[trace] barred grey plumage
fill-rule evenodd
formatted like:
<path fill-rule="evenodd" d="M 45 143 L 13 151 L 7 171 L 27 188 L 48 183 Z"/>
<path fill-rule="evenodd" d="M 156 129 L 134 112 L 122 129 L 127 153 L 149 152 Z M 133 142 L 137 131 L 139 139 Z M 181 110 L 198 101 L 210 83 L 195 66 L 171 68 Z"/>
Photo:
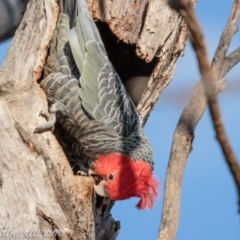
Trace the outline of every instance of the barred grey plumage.
<path fill-rule="evenodd" d="M 58 122 L 76 141 L 73 147 L 75 153 L 79 159 L 78 165 L 84 164 L 90 166 L 97 156 L 112 153 L 119 153 L 130 156 L 136 161 L 140 159 L 146 162 L 153 168 L 152 150 L 140 124 L 139 118 L 134 105 L 127 93 L 117 73 L 109 60 L 97 28 L 88 11 L 85 0 L 78 1 L 78 15 L 76 21 L 76 26 L 69 31 L 69 18 L 65 13 L 60 13 L 58 24 L 51 46 L 50 52 L 54 55 L 59 64 L 56 73 L 52 73 L 42 80 L 41 85 L 47 96 L 48 101 L 51 107 L 50 112 L 54 113 L 53 108 L 57 109 L 56 117 Z M 56 122 L 52 122 L 37 128 L 34 132 L 41 132 Z M 76 70 L 76 65 L 81 75 L 79 82 L 77 79 L 79 74 Z"/>

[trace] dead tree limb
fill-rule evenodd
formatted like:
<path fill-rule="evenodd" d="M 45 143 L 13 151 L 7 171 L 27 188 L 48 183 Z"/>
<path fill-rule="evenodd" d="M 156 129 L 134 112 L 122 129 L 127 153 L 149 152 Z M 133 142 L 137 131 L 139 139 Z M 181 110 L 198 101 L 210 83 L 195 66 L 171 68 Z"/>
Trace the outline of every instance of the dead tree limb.
<path fill-rule="evenodd" d="M 240 61 L 240 47 L 238 47 L 238 48 L 224 58 L 224 63 L 223 61 L 222 69 L 220 75 L 223 76 L 232 68 Z"/>
<path fill-rule="evenodd" d="M 181 191 L 183 174 L 187 159 L 192 147 L 192 143 L 194 136 L 194 130 L 204 111 L 207 104 L 207 100 L 204 87 L 201 80 L 196 86 L 189 102 L 182 113 L 176 128 L 173 138 L 169 162 L 165 182 L 164 202 L 158 238 L 158 240 L 173 240 L 175 237 L 177 229 L 179 217 Z M 211 76 L 211 70 L 205 55 L 205 48 L 202 34 L 198 32 L 196 33 L 198 37 L 193 39 L 194 43 L 192 44 L 200 44 L 201 48 L 197 48 L 196 54 L 199 56 L 203 55 L 204 61 L 200 67 L 208 70 L 203 72 L 203 78 L 212 80 L 211 85 L 208 89 L 214 89 L 214 95 L 222 89 L 223 80 L 216 81 L 222 78 L 236 63 L 240 61 L 239 50 L 237 49 L 226 57 L 226 53 L 230 44 L 232 38 L 237 28 L 237 23 L 239 16 L 239 1 L 235 0 L 233 5 L 231 13 L 225 28 L 221 37 L 220 42 L 215 54 L 212 65 L 214 76 Z M 239 191 L 239 168 L 236 159 L 232 156 L 230 150 L 230 156 L 229 167 L 233 175 Z M 170 5 L 181 13 L 182 13 L 183 9 L 182 3 L 187 4 L 188 8 L 192 9 L 190 5 L 189 1 L 170 1 Z M 197 29 L 192 17 L 191 15 L 191 20 L 187 21 L 190 29 Z M 224 155 L 228 158 L 229 150 L 229 146 L 225 145 Z M 219 114 L 215 120 L 214 119 L 216 127 L 219 127 Z M 215 88 L 211 86 L 215 84 Z M 225 141 L 224 137 L 221 141 Z"/>
<path fill-rule="evenodd" d="M 239 208 L 240 206 L 240 168 L 237 160 L 229 143 L 222 121 L 216 92 L 212 84 L 215 80 L 209 63 L 204 40 L 200 27 L 197 21 L 192 8 L 189 1 L 181 0 L 181 7 L 179 11 L 185 19 L 188 25 L 191 34 L 190 37 L 191 42 L 196 54 L 200 71 L 202 75 L 202 79 L 206 94 L 213 124 L 216 133 L 216 137 L 222 149 L 226 162 L 233 177 L 238 191 L 239 197 Z M 240 11 L 240 2 L 236 0 L 233 8 L 236 16 L 239 17 Z M 223 54 L 220 58 L 224 57 L 224 52 L 226 55 L 227 48 L 225 47 L 221 54 L 220 50 L 218 55 Z M 224 46 L 228 46 L 225 43 Z M 218 57 L 217 55 L 215 61 Z"/>

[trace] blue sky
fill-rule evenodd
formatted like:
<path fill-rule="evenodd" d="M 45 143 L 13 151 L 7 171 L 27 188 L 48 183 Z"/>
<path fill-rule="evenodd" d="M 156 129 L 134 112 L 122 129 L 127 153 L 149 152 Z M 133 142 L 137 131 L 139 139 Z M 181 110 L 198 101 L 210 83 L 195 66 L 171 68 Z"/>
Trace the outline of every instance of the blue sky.
<path fill-rule="evenodd" d="M 240 240 L 240 220 L 237 214 L 237 195 L 233 180 L 229 172 L 212 128 L 212 124 L 207 110 L 199 123 L 195 132 L 195 138 L 193 144 L 193 150 L 188 160 L 183 181 L 180 221 L 176 240 Z M 121 221 L 121 229 L 118 240 L 151 240 L 157 238 L 163 198 L 164 179 L 170 150 L 173 133 L 180 115 L 190 96 L 193 88 L 199 78 L 199 74 L 194 54 L 189 43 L 185 52 L 185 56 L 179 59 L 172 83 L 163 92 L 156 107 L 152 113 L 145 128 L 145 131 L 153 147 L 155 164 L 155 174 L 160 181 L 160 197 L 154 209 L 147 211 L 139 211 L 134 207 L 139 199 L 133 199 L 117 202 L 113 209 L 112 214 L 115 219 Z M 239 126 L 240 118 L 240 80 L 239 78 L 240 66 L 239 63 L 226 78 L 227 88 L 219 95 L 219 99 L 223 121 L 231 144 L 237 157 L 240 162 L 240 130 Z M 198 1 L 196 8 L 196 12 L 206 38 L 209 56 L 212 57 L 217 45 L 223 28 L 226 22 L 232 5 L 232 1 L 222 1 L 212 0 L 210 1 Z M 0 44 L 0 62 L 2 62 L 8 48 L 10 41 Z M 240 45 L 240 33 L 235 35 L 233 43 L 231 47 L 232 50 Z"/>

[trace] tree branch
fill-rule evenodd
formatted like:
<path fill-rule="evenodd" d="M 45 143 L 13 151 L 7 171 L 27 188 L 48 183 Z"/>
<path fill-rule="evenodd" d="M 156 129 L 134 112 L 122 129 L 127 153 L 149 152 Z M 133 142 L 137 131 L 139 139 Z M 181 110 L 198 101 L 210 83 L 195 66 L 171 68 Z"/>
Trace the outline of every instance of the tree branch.
<path fill-rule="evenodd" d="M 228 49 L 230 45 L 233 36 L 237 31 L 237 26 L 240 13 L 239 0 L 234 0 L 234 1 L 228 21 L 224 29 L 220 39 L 219 44 L 213 58 L 212 64 L 213 72 L 218 71 L 221 69 L 225 61 L 224 60 L 225 57 Z M 223 76 L 219 76 L 221 79 L 225 74 Z"/>
<path fill-rule="evenodd" d="M 239 1 L 235 1 L 227 24 L 224 30 L 213 60 L 212 67 L 214 71 L 214 76 L 212 76 L 211 70 L 207 59 L 203 37 L 194 15 L 189 1 L 184 0 L 180 1 L 171 1 L 171 6 L 179 11 L 185 17 L 192 34 L 191 40 L 196 52 L 196 54 L 200 60 L 199 67 L 204 79 L 197 84 L 193 92 L 193 94 L 189 102 L 183 111 L 174 133 L 170 156 L 166 177 L 165 184 L 164 202 L 158 240 L 174 239 L 176 234 L 179 216 L 180 202 L 182 179 L 186 162 L 192 147 L 192 141 L 194 137 L 194 130 L 206 107 L 207 101 L 205 91 L 202 83 L 204 82 L 211 97 L 213 92 L 215 98 L 210 97 L 211 113 L 218 138 L 224 146 L 224 154 L 228 162 L 229 167 L 233 175 L 239 191 L 239 168 L 236 160 L 231 152 L 231 150 L 224 135 L 222 124 L 221 124 L 219 111 L 216 112 L 217 104 L 215 100 L 216 95 L 222 88 L 223 80 L 217 81 L 215 80 L 222 78 L 238 61 L 238 49 L 227 57 L 225 57 L 227 51 L 234 33 L 236 32 L 237 20 L 239 16 Z M 186 9 L 191 11 L 186 13 Z"/>
<path fill-rule="evenodd" d="M 231 53 L 226 57 L 224 58 L 224 62 L 222 66 L 221 75 L 222 76 L 223 76 L 232 68 L 240 61 L 240 48 L 239 46 L 236 50 Z"/>
<path fill-rule="evenodd" d="M 137 107 L 140 118 L 144 125 L 150 113 L 155 106 L 162 91 L 171 81 L 178 57 L 183 54 L 186 43 L 187 35 L 187 27 L 184 19 L 180 18 L 178 14 L 170 8 L 165 1 L 149 1 L 149 6 L 147 11 L 146 18 L 137 47 L 136 52 L 142 59 L 144 56 L 147 63 L 153 59 L 153 52 L 155 55 L 156 65 L 149 79 L 147 86 L 142 94 L 141 99 Z M 154 35 L 150 27 L 150 22 L 155 24 Z M 196 0 L 191 0 L 192 4 L 195 6 Z M 158 19 L 160 15 L 162 19 Z M 161 35 L 158 34 L 162 31 Z M 158 36 L 161 36 L 160 40 Z"/>
<path fill-rule="evenodd" d="M 199 66 L 200 71 L 203 77 L 202 80 L 204 84 L 205 90 L 207 94 L 208 103 L 216 135 L 221 147 L 227 163 L 235 181 L 239 194 L 239 205 L 240 203 L 240 169 L 238 165 L 238 162 L 233 152 L 229 143 L 222 123 L 220 111 L 217 98 L 216 93 L 210 83 L 214 82 L 214 78 L 208 59 L 205 44 L 201 30 L 196 18 L 195 17 L 193 10 L 188 0 L 180 0 L 182 5 L 179 11 L 185 18 L 191 33 L 190 39 L 193 47 L 195 50 Z M 238 11 L 240 14 L 240 5 L 239 1 L 235 1 L 233 9 L 234 14 L 239 16 Z M 229 35 L 225 35 L 220 41 L 223 45 L 230 46 Z M 218 51 L 218 55 L 220 60 L 225 57 L 222 55 L 227 53 L 227 47 L 222 47 L 223 51 Z M 224 38 L 226 36 L 226 45 L 224 39 Z M 235 29 L 236 25 L 234 28 L 229 29 Z M 219 63 L 217 62 L 215 66 Z"/>

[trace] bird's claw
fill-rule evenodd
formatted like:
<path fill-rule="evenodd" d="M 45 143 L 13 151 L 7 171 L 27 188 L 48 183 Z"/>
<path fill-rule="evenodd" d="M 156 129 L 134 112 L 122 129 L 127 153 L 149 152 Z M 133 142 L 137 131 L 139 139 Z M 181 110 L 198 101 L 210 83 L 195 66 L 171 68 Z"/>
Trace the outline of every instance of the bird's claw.
<path fill-rule="evenodd" d="M 45 120 L 49 120 L 50 116 L 49 112 L 46 110 L 42 110 L 39 112 L 39 116 L 41 116 L 45 118 L 47 119 Z"/>
<path fill-rule="evenodd" d="M 49 126 L 48 123 L 43 125 L 42 125 L 36 128 L 35 127 L 34 133 L 42 133 L 48 130 L 52 132 L 54 131 L 54 124 L 53 126 Z"/>
<path fill-rule="evenodd" d="M 86 172 L 79 170 L 77 171 L 77 175 L 84 176 L 88 176 L 88 174 Z"/>
<path fill-rule="evenodd" d="M 34 133 L 42 133 L 46 131 L 49 131 L 49 129 L 52 133 L 54 130 L 56 119 L 55 114 L 51 114 L 47 112 L 49 111 L 43 110 L 42 109 L 39 113 L 39 116 L 42 116 L 46 118 L 47 122 L 48 123 L 38 126 L 40 127 L 35 128 Z"/>

